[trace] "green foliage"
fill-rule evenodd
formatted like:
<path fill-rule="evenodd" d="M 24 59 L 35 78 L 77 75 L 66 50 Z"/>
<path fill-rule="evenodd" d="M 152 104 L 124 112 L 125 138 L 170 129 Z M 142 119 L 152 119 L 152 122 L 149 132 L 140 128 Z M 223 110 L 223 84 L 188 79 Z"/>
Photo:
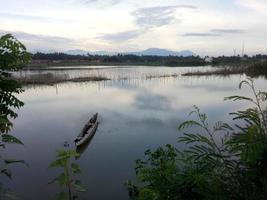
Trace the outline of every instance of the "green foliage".
<path fill-rule="evenodd" d="M 11 80 L 9 76 L 8 71 L 13 71 L 18 69 L 22 66 L 29 62 L 31 55 L 26 51 L 26 47 L 14 37 L 10 34 L 7 34 L 0 37 L 0 133 L 5 133 L 9 131 L 12 124 L 10 120 L 16 118 L 17 114 L 13 110 L 13 108 L 19 108 L 23 106 L 23 102 L 18 99 L 15 95 L 21 93 L 23 90 L 18 82 Z"/>
<path fill-rule="evenodd" d="M 264 110 L 262 105 L 267 99 L 266 92 L 256 91 L 252 80 L 248 80 L 240 82 L 240 88 L 245 85 L 250 87 L 254 97 L 233 96 L 225 98 L 228 100 L 238 101 L 243 100 L 251 102 L 254 107 L 231 113 L 229 114 L 233 117 L 234 127 L 224 122 L 218 122 L 210 126 L 207 115 L 203 113 L 195 106 L 193 111 L 189 115 L 194 115 L 196 120 L 189 120 L 184 122 L 179 125 L 178 130 L 182 131 L 186 129 L 196 131 L 197 133 L 184 132 L 183 136 L 179 137 L 179 143 L 187 144 L 187 148 L 182 151 L 178 151 L 175 147 L 168 145 L 164 148 L 160 147 L 155 152 L 148 150 L 145 154 L 148 159 L 136 161 L 136 172 L 139 184 L 135 185 L 130 182 L 126 182 L 126 186 L 132 199 L 138 200 L 145 199 L 161 200 L 196 199 L 206 199 L 210 200 L 215 199 L 232 199 L 241 200 L 266 199 L 267 193 L 267 123 L 266 107 Z"/>
<path fill-rule="evenodd" d="M 11 169 L 10 171 L 8 168 L 8 166 L 12 164 L 15 164 L 20 163 L 25 165 L 28 166 L 28 164 L 23 160 L 16 160 L 3 158 L 0 154 L 0 175 L 4 175 L 11 179 L 12 177 Z M 6 133 L 0 135 L 0 148 L 5 148 L 7 144 L 23 145 L 23 143 L 17 138 L 16 137 Z"/>
<path fill-rule="evenodd" d="M 11 179 L 12 177 L 11 169 L 10 171 L 8 168 L 8 166 L 12 164 L 20 163 L 25 165 L 28 166 L 28 165 L 25 161 L 21 160 L 16 160 L 3 158 L 0 154 L 0 175 L 4 175 Z M 7 144 L 10 144 L 23 145 L 23 144 L 20 140 L 13 136 L 9 134 L 3 134 L 1 135 L 0 136 L 0 148 L 5 148 Z"/>
<path fill-rule="evenodd" d="M 16 81 L 9 79 L 7 71 L 11 71 L 16 70 L 22 65 L 27 63 L 30 58 L 30 54 L 26 50 L 25 46 L 10 34 L 7 34 L 0 37 L 0 133 L 2 133 L 0 136 L 0 147 L 4 148 L 8 144 L 24 144 L 20 140 L 13 136 L 8 134 L 6 134 L 10 129 L 12 125 L 10 118 L 16 118 L 17 114 L 11 108 L 19 108 L 24 105 L 20 100 L 15 97 L 14 94 L 18 94 L 23 91 L 20 85 Z M 5 168 L 1 168 L 1 172 L 10 177 L 11 177 L 11 173 Z M 9 164 L 16 162 L 24 162 L 22 161 L 5 162 L 7 160 L 2 160 L 4 163 Z"/>
<path fill-rule="evenodd" d="M 27 51 L 25 46 L 20 42 L 13 36 L 11 34 L 7 34 L 0 37 L 0 68 L 3 70 L 16 70 L 22 65 L 23 65 L 27 64 L 31 56 Z"/>
<path fill-rule="evenodd" d="M 12 126 L 11 119 L 15 119 L 17 117 L 17 113 L 13 110 L 19 108 L 25 104 L 14 95 L 21 93 L 23 90 L 18 82 L 14 81 L 10 77 L 9 71 L 13 71 L 26 64 L 30 59 L 30 54 L 26 51 L 26 47 L 14 37 L 9 34 L 7 34 L 0 37 L 0 148 L 5 148 L 7 144 L 15 144 L 24 145 L 19 139 L 14 136 L 7 134 Z M 28 166 L 23 160 L 14 160 L 3 158 L 0 154 L 0 175 L 5 175 L 11 179 L 12 175 L 11 170 L 7 167 L 12 164 L 20 163 L 24 164 Z M 0 190 L 3 194 L 0 193 L 0 198 L 8 195 L 11 200 L 13 196 L 8 192 L 3 191 L 7 191 L 1 187 Z"/>
<path fill-rule="evenodd" d="M 81 184 L 80 180 L 74 180 L 72 179 L 72 175 L 81 173 L 80 166 L 74 163 L 70 163 L 70 160 L 78 155 L 75 150 L 57 150 L 56 160 L 50 163 L 49 168 L 62 168 L 63 172 L 61 173 L 48 184 L 55 183 L 57 183 L 62 189 L 58 196 L 58 200 L 73 200 L 77 198 L 77 196 L 72 194 L 74 193 L 87 191 L 81 186 Z"/>

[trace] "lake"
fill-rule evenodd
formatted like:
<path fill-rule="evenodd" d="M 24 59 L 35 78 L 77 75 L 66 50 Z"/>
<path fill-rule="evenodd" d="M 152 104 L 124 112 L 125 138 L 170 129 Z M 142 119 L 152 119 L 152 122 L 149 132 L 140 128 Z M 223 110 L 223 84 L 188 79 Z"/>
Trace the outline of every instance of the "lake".
<path fill-rule="evenodd" d="M 203 77 L 184 77 L 179 74 L 201 69 L 210 69 L 210 67 L 185 68 L 157 67 L 92 67 L 72 68 L 65 68 L 25 71 L 18 73 L 22 76 L 39 73 L 67 74 L 71 77 L 76 77 L 92 75 L 105 76 L 112 79 L 108 81 L 75 83 L 67 82 L 51 86 L 41 85 L 25 86 L 25 92 L 18 96 L 26 103 L 18 112 L 19 116 L 14 122 L 12 133 L 24 142 L 24 146 L 9 145 L 4 152 L 6 157 L 24 159 L 28 163 L 29 167 L 18 165 L 11 167 L 13 174 L 13 180 L 6 179 L 2 181 L 23 200 L 39 200 L 56 199 L 56 195 L 59 191 L 56 185 L 48 184 L 61 170 L 47 168 L 49 163 L 55 159 L 56 150 L 63 147 L 65 140 L 73 146 L 73 141 L 87 121 L 94 113 L 98 112 L 100 117 L 100 124 L 94 137 L 81 156 L 75 161 L 81 166 L 82 174 L 77 176 L 88 191 L 79 195 L 80 199 L 105 200 L 109 199 L 124 200 L 130 199 L 122 183 L 128 179 L 135 180 L 134 161 L 139 158 L 144 158 L 144 151 L 148 149 L 155 149 L 161 145 L 170 144 L 177 144 L 177 138 L 182 134 L 176 130 L 180 122 L 187 119 L 187 115 L 192 109 L 193 105 L 197 105 L 203 112 L 207 113 L 212 122 L 219 120 L 230 121 L 228 113 L 247 106 L 244 102 L 234 102 L 223 101 L 224 97 L 236 94 L 247 95 L 252 94 L 248 89 L 238 90 L 239 81 L 246 79 L 245 75 L 235 75 L 224 77 L 215 76 Z M 258 89 L 267 90 L 267 81 L 263 78 L 258 78 L 254 81 Z M 176 73 L 177 77 L 159 77 Z"/>

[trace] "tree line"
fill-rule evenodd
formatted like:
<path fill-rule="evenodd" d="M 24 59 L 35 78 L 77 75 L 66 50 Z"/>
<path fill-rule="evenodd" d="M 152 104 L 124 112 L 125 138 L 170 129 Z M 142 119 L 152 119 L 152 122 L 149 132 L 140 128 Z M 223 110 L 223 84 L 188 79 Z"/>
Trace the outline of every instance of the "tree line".
<path fill-rule="evenodd" d="M 38 52 L 33 55 L 33 60 L 45 60 L 49 61 L 58 60 L 64 61 L 66 62 L 71 60 L 78 61 L 85 61 L 89 63 L 104 63 L 104 64 L 108 63 L 131 64 L 154 65 L 179 66 L 183 65 L 186 66 L 190 65 L 192 66 L 196 66 L 205 64 L 205 60 L 204 59 L 199 57 L 200 56 L 191 56 L 187 57 L 179 56 L 148 56 L 142 55 L 144 56 L 130 55 L 119 54 L 115 55 L 93 55 L 89 54 L 85 55 L 71 55 L 63 53 L 42 53 Z"/>
<path fill-rule="evenodd" d="M 167 66 L 196 66 L 211 65 L 209 64 L 216 65 L 246 65 L 263 61 L 267 59 L 267 55 L 258 54 L 251 56 L 246 55 L 242 56 L 239 55 L 235 56 L 227 56 L 209 57 L 207 56 L 203 58 L 199 56 L 190 56 L 186 57 L 180 56 L 164 56 L 142 55 L 123 54 L 111 55 L 94 55 L 90 54 L 84 55 L 72 55 L 64 53 L 56 52 L 58 53 L 44 53 L 38 52 L 32 55 L 33 61 L 38 60 L 47 61 L 45 62 L 61 61 L 61 63 L 66 63 L 81 62 L 89 64 L 125 64 L 134 65 L 132 64 L 139 65 L 153 65 L 160 66 L 158 65 Z"/>

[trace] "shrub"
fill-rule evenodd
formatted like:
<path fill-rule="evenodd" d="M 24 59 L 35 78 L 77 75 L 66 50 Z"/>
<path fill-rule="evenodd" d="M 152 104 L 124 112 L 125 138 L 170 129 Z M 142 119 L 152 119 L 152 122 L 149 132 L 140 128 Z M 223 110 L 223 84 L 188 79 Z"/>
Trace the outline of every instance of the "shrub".
<path fill-rule="evenodd" d="M 172 145 L 166 145 L 164 148 L 160 147 L 155 151 L 147 150 L 144 154 L 148 157 L 144 160 L 136 160 L 136 172 L 139 183 L 135 185 L 128 181 L 126 185 L 132 199 L 139 200 L 143 199 L 164 200 L 193 199 L 234 199 L 238 200 L 245 199 L 249 200 L 256 199 L 265 199 L 267 194 L 267 110 L 263 108 L 262 103 L 267 100 L 267 92 L 256 91 L 252 80 L 241 81 L 239 88 L 245 85 L 249 86 L 254 94 L 253 98 L 241 96 L 232 96 L 224 99 L 236 101 L 242 100 L 251 102 L 254 107 L 230 113 L 236 123 L 233 127 L 226 123 L 222 122 L 215 123 L 213 127 L 209 126 L 207 115 L 203 113 L 195 106 L 190 115 L 195 115 L 198 120 L 188 120 L 179 125 L 178 130 L 184 130 L 190 127 L 197 127 L 198 133 L 193 133 L 185 132 L 179 139 L 179 143 L 183 143 L 187 144 L 187 149 L 180 151 Z"/>

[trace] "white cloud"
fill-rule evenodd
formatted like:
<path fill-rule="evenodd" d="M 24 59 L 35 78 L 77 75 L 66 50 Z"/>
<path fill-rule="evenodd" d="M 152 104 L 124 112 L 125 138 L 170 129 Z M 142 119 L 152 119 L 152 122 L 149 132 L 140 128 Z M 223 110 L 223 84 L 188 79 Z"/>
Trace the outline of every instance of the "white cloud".
<path fill-rule="evenodd" d="M 144 32 L 141 30 L 129 30 L 131 31 L 117 32 L 119 33 L 107 34 L 102 34 L 104 35 L 97 37 L 100 39 L 112 42 L 125 42 L 130 40 L 136 38 L 142 34 Z"/>
<path fill-rule="evenodd" d="M 236 0 L 237 4 L 241 5 L 241 6 L 255 10 L 257 12 L 259 12 L 263 14 L 267 15 L 267 1 L 265 0 Z"/>
<path fill-rule="evenodd" d="M 192 5 L 175 5 L 173 6 L 164 6 L 150 7 L 140 8 L 131 13 L 135 18 L 135 21 L 137 25 L 148 28 L 154 27 L 158 27 L 162 26 L 167 25 L 174 22 L 176 18 L 175 17 L 175 11 L 178 9 L 197 9 L 197 7 Z"/>

